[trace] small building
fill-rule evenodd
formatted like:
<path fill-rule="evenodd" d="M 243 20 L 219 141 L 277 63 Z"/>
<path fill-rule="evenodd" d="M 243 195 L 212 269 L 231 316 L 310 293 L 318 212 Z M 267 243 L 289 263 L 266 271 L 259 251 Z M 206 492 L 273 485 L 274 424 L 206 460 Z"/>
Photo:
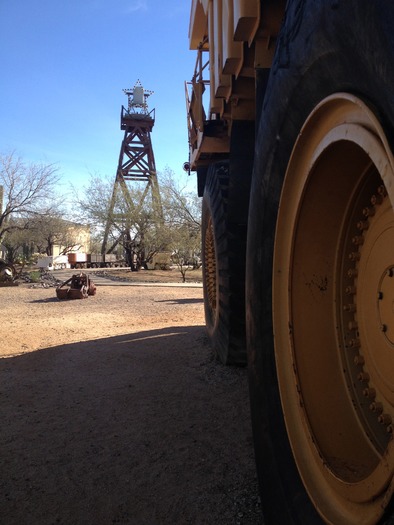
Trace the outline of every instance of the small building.
<path fill-rule="evenodd" d="M 65 221 L 63 222 L 69 226 L 65 230 L 63 238 L 59 236 L 59 243 L 53 245 L 53 251 L 52 255 L 57 256 L 61 254 L 65 251 L 80 252 L 86 253 L 90 251 L 90 244 L 91 240 L 90 231 L 90 225 L 86 225 L 69 221 Z"/>

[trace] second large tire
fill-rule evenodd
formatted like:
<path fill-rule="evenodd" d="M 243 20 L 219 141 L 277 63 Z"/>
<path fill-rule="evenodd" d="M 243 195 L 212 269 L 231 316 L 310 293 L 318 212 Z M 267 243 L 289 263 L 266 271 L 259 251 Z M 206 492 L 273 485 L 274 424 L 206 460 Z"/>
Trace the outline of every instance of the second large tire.
<path fill-rule="evenodd" d="M 254 121 L 236 121 L 232 124 L 229 160 L 212 164 L 208 169 L 204 188 L 202 212 L 202 248 L 205 314 L 207 330 L 216 353 L 223 364 L 246 365 L 245 314 L 245 276 L 247 229 L 251 178 L 253 165 L 254 141 Z"/>
<path fill-rule="evenodd" d="M 231 232 L 231 226 L 228 220 L 228 212 L 229 166 L 227 162 L 222 162 L 211 165 L 208 171 L 203 198 L 202 211 L 202 255 L 205 317 L 207 330 L 213 347 L 218 357 L 223 364 L 243 365 L 246 361 L 245 326 L 245 308 L 242 287 L 236 286 L 236 282 L 239 277 L 243 281 L 245 268 L 242 253 L 246 248 L 245 233 L 243 237 L 244 250 L 239 244 L 240 237 Z"/>

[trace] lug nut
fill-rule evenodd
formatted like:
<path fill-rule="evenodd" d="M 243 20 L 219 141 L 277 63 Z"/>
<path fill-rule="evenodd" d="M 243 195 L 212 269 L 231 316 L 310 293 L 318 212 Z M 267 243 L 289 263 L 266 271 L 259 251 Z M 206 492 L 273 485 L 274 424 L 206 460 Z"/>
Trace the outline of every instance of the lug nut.
<path fill-rule="evenodd" d="M 363 209 L 363 212 L 362 212 L 365 217 L 371 217 L 375 215 L 375 210 L 374 208 L 367 207 Z"/>
<path fill-rule="evenodd" d="M 383 406 L 381 402 L 374 402 L 372 403 L 371 403 L 369 408 L 374 412 L 378 414 L 381 414 L 383 410 Z"/>
<path fill-rule="evenodd" d="M 350 303 L 343 306 L 344 311 L 349 312 L 355 312 L 356 310 L 356 305 L 354 303 Z"/>
<path fill-rule="evenodd" d="M 376 390 L 373 388 L 365 388 L 363 391 L 363 396 L 368 398 L 370 399 L 374 399 L 376 396 Z M 370 407 L 371 409 L 371 406 Z"/>
<path fill-rule="evenodd" d="M 365 372 L 360 372 L 357 377 L 360 382 L 369 382 L 370 378 L 369 374 Z"/>
<path fill-rule="evenodd" d="M 392 422 L 392 419 L 390 415 L 388 414 L 380 414 L 378 418 L 379 423 L 380 423 L 387 426 L 388 424 L 389 426 Z"/>
<path fill-rule="evenodd" d="M 345 293 L 348 295 L 356 294 L 356 287 L 354 286 L 347 286 L 345 289 Z"/>
<path fill-rule="evenodd" d="M 382 195 L 373 195 L 371 198 L 371 204 L 374 205 L 381 204 L 383 202 L 383 198 Z"/>
<path fill-rule="evenodd" d="M 357 276 L 358 274 L 358 270 L 355 268 L 351 268 L 347 271 L 347 275 L 349 278 L 353 278 Z"/>
<path fill-rule="evenodd" d="M 358 355 L 354 357 L 354 364 L 357 365 L 364 365 L 365 361 L 364 357 L 362 355 Z M 365 390 L 369 390 L 371 389 L 367 389 Z M 370 397 L 369 395 L 368 397 Z"/>
<path fill-rule="evenodd" d="M 368 229 L 369 228 L 369 224 L 368 221 L 360 221 L 357 223 L 357 227 L 360 231 L 364 231 Z"/>
<path fill-rule="evenodd" d="M 356 245 L 362 245 L 364 242 L 364 237 L 362 236 L 356 236 L 352 238 L 352 243 Z"/>

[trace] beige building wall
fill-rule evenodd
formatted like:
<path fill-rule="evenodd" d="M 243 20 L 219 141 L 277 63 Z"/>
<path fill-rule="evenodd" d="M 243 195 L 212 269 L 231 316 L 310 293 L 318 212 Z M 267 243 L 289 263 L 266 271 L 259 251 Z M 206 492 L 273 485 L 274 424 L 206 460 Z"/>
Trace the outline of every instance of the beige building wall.
<path fill-rule="evenodd" d="M 84 225 L 76 223 L 70 223 L 68 234 L 70 244 L 74 244 L 76 246 L 70 251 L 74 252 L 85 253 L 90 253 L 90 229 L 89 225 Z M 53 255 L 55 256 L 59 255 L 61 251 L 66 247 L 58 244 L 53 247 Z"/>

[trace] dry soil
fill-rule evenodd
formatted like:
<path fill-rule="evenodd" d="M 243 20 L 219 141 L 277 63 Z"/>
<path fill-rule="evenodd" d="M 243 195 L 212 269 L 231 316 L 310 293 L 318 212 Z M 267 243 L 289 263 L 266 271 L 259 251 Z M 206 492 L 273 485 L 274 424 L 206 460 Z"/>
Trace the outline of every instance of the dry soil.
<path fill-rule="evenodd" d="M 205 334 L 201 288 L 117 285 L 107 285 L 97 276 L 97 294 L 84 300 L 58 301 L 54 289 L 26 283 L 16 287 L 0 288 L 1 343 L 0 386 L 1 433 L 0 438 L 0 525 L 98 525 L 121 524 L 143 525 L 186 524 L 262 524 L 255 472 L 249 413 L 246 369 L 224 367 L 214 359 Z"/>

